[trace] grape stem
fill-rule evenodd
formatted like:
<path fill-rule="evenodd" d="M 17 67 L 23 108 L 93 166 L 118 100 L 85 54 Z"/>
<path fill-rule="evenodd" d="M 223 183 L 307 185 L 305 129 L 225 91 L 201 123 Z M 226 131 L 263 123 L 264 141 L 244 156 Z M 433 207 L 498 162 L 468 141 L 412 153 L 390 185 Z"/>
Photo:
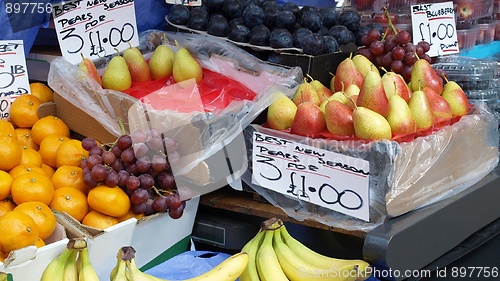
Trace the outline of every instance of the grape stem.
<path fill-rule="evenodd" d="M 387 18 L 388 26 L 388 28 L 391 28 L 395 36 L 396 34 L 397 36 L 398 32 L 397 30 L 394 26 L 390 17 L 389 11 L 388 11 L 387 7 L 383 7 L 384 13 Z"/>

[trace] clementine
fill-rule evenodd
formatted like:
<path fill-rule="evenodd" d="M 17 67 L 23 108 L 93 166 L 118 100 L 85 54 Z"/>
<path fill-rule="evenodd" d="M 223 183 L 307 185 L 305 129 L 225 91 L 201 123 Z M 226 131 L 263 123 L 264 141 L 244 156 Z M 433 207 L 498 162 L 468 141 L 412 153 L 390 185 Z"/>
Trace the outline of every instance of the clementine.
<path fill-rule="evenodd" d="M 12 251 L 28 246 L 34 246 L 38 241 L 38 229 L 34 220 L 28 215 L 22 212 L 13 210 L 0 217 L 0 228 L 2 231 L 2 235 L 0 235 L 0 245 L 2 252 L 8 255 Z"/>
<path fill-rule="evenodd" d="M 81 161 L 88 157 L 89 153 L 82 146 L 82 141 L 75 139 L 71 139 L 62 143 L 61 143 L 56 152 L 56 167 L 67 166 L 76 166 L 80 167 Z"/>
<path fill-rule="evenodd" d="M 43 164 L 42 158 L 38 151 L 37 151 L 31 147 L 27 146 L 22 146 L 22 155 L 20 163 L 22 165 L 32 166 L 39 167 Z"/>
<path fill-rule="evenodd" d="M 17 140 L 21 146 L 28 146 L 38 151 L 39 147 L 39 145 L 35 143 L 31 137 L 31 129 L 29 128 L 16 128 L 15 131 Z"/>
<path fill-rule="evenodd" d="M 38 114 L 38 109 L 41 103 L 40 99 L 33 95 L 28 94 L 24 94 L 17 97 L 12 103 L 10 109 L 10 114 L 11 122 L 18 127 L 25 128 L 29 128 L 33 126 L 39 119 Z"/>
<path fill-rule="evenodd" d="M 43 103 L 49 102 L 53 101 L 53 91 L 50 87 L 43 83 L 39 82 L 33 82 L 31 83 L 30 84 L 30 89 L 31 95 L 33 95 L 37 97 Z"/>
<path fill-rule="evenodd" d="M 16 136 L 15 129 L 12 123 L 4 119 L 0 119 L 0 136 L 10 136 L 14 137 L 15 140 L 16 138 Z"/>
<path fill-rule="evenodd" d="M 56 158 L 57 150 L 62 142 L 70 140 L 70 138 L 68 137 L 59 136 L 55 135 L 51 135 L 44 138 L 40 144 L 40 147 L 38 151 L 40 154 L 44 163 L 54 168 L 56 168 Z"/>
<path fill-rule="evenodd" d="M 57 168 L 54 173 L 51 179 L 55 189 L 67 186 L 68 187 L 72 187 L 80 190 L 85 194 L 87 194 L 90 188 L 85 184 L 83 179 L 82 168 L 74 166 L 62 166 Z"/>
<path fill-rule="evenodd" d="M 10 194 L 11 190 L 12 183 L 14 179 L 13 178 L 9 173 L 0 170 L 0 200 L 2 200 L 8 198 Z"/>
<path fill-rule="evenodd" d="M 30 216 L 34 220 L 39 232 L 39 238 L 43 240 L 47 238 L 52 234 L 56 227 L 56 218 L 54 214 L 47 204 L 37 201 L 31 201 L 29 202 L 25 202 L 20 204 L 14 208 L 15 211 L 19 211 L 24 213 Z"/>
<path fill-rule="evenodd" d="M 44 163 L 43 162 L 41 168 L 49 178 L 53 178 L 52 177 L 55 172 L 55 169 L 52 167 Z"/>
<path fill-rule="evenodd" d="M 72 187 L 62 187 L 55 190 L 53 198 L 49 205 L 50 208 L 59 212 L 65 212 L 77 220 L 81 222 L 89 210 L 87 199 L 84 193 L 77 189 Z"/>
<path fill-rule="evenodd" d="M 22 166 L 21 164 L 16 166 L 9 171 L 9 174 L 15 179 L 21 175 L 29 173 L 38 173 L 42 175 L 46 175 L 45 171 L 40 167 L 35 166 L 23 165 Z"/>
<path fill-rule="evenodd" d="M 89 191 L 87 198 L 88 203 L 91 209 L 95 210 L 107 215 L 114 217 L 120 217 L 125 215 L 129 211 L 131 204 L 131 202 L 127 194 L 120 188 L 116 186 L 115 187 L 111 187 L 104 185 L 100 185 L 93 188 Z"/>
<path fill-rule="evenodd" d="M 22 157 L 22 151 L 21 147 L 17 141 L 10 136 L 0 136 L 0 154 L 2 157 L 2 161 L 0 161 L 0 170 L 8 171 L 19 164 L 20 164 Z"/>
<path fill-rule="evenodd" d="M 46 137 L 50 135 L 54 135 L 69 138 L 70 134 L 69 128 L 65 122 L 59 118 L 55 116 L 46 116 L 41 118 L 36 122 L 35 122 L 31 128 L 31 134 L 33 139 L 35 143 L 40 144 L 42 140 Z"/>
<path fill-rule="evenodd" d="M 13 210 L 16 206 L 15 203 L 10 200 L 10 198 L 7 198 L 0 201 L 0 217 L 4 215 L 6 213 Z"/>
<path fill-rule="evenodd" d="M 82 224 L 95 228 L 100 229 L 105 229 L 111 226 L 115 225 L 119 223 L 117 218 L 99 212 L 95 210 L 91 210 L 87 214 L 82 221 Z"/>
<path fill-rule="evenodd" d="M 49 205 L 54 195 L 54 187 L 50 179 L 45 175 L 37 173 L 27 173 L 18 177 L 14 179 L 11 189 L 11 195 L 14 202 L 18 205 L 25 202 L 32 201 L 39 201 Z"/>

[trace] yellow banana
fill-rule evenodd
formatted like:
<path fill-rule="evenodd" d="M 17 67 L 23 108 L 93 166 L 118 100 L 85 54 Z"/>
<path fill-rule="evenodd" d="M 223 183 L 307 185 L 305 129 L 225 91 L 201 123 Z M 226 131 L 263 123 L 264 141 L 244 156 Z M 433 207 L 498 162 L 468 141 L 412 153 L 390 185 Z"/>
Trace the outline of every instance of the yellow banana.
<path fill-rule="evenodd" d="M 316 252 L 306 246 L 289 234 L 285 226 L 280 228 L 281 236 L 285 244 L 298 256 L 302 259 L 315 266 L 321 268 L 342 268 L 352 266 L 357 266 L 357 272 L 358 280 L 364 280 L 370 277 L 371 268 L 369 263 L 363 260 L 357 259 L 341 259 L 329 257 Z"/>
<path fill-rule="evenodd" d="M 356 265 L 350 265 L 339 268 L 334 267 L 332 268 L 321 268 L 311 264 L 293 252 L 283 241 L 281 237 L 281 231 L 279 230 L 274 231 L 273 244 L 274 249 L 279 262 L 284 272 L 289 279 L 293 281 L 307 281 L 311 280 L 324 281 L 354 281 L 357 277 Z"/>
<path fill-rule="evenodd" d="M 237 279 L 245 269 L 247 267 L 249 255 L 245 252 L 239 252 L 227 258 L 215 267 L 207 272 L 196 277 L 185 280 L 183 281 L 233 281 Z"/>
<path fill-rule="evenodd" d="M 257 269 L 259 274 L 260 279 L 263 281 L 285 281 L 289 280 L 285 274 L 279 262 L 272 244 L 273 240 L 273 234 L 274 230 L 265 230 L 264 238 L 261 245 L 258 250 L 256 258 Z"/>
<path fill-rule="evenodd" d="M 81 249 L 79 253 L 78 260 L 79 267 L 78 278 L 79 281 L 99 281 L 99 278 L 95 270 L 90 262 L 88 248 L 86 247 L 82 249 Z"/>
<path fill-rule="evenodd" d="M 63 280 L 63 278 L 65 271 L 65 266 L 67 261 L 72 254 L 75 250 L 69 248 L 65 248 L 61 254 L 49 263 L 43 272 L 40 281 L 58 281 Z"/>
<path fill-rule="evenodd" d="M 154 279 L 153 276 L 152 276 L 141 271 L 139 269 L 136 264 L 135 257 L 126 260 L 126 264 L 128 269 L 128 280 L 131 281 L 148 281 L 161 280 L 159 279 Z"/>
<path fill-rule="evenodd" d="M 78 281 L 78 274 L 77 265 L 76 261 L 77 261 L 78 250 L 73 249 L 70 255 L 66 261 L 64 268 L 63 279 L 61 280 L 68 281 Z"/>
<path fill-rule="evenodd" d="M 4 272 L 0 272 L 0 281 L 7 281 L 8 279 L 8 274 Z"/>
<path fill-rule="evenodd" d="M 126 261 L 121 259 L 119 260 L 118 261 L 116 267 L 115 266 L 114 270 L 111 275 L 110 281 L 127 281 L 129 280 L 127 276 L 126 267 Z"/>
<path fill-rule="evenodd" d="M 242 273 L 239 278 L 240 281 L 260 281 L 256 265 L 256 256 L 265 232 L 260 230 L 255 237 L 245 244 L 243 248 L 242 247 L 242 252 L 246 252 L 249 258 L 248 263 L 245 269 Z"/>

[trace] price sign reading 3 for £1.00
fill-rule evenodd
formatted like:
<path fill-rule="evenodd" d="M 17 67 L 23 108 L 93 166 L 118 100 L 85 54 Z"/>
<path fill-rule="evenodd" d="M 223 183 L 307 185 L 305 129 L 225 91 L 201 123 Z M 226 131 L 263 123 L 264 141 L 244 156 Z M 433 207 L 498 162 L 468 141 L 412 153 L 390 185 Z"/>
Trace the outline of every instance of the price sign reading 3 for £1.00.
<path fill-rule="evenodd" d="M 413 40 L 416 42 L 425 41 L 430 43 L 430 49 L 428 55 L 432 57 L 451 54 L 459 52 L 455 21 L 455 14 L 453 6 L 453 2 L 442 2 L 444 3 L 420 4 L 411 6 L 412 25 L 413 33 Z"/>
<path fill-rule="evenodd" d="M 367 221 L 369 221 L 369 162 L 363 159 L 356 158 L 265 134 L 255 132 L 253 136 L 252 171 L 252 183 L 296 199 L 316 205 Z"/>
<path fill-rule="evenodd" d="M 116 49 L 121 51 L 129 47 L 129 43 L 133 46 L 138 46 L 138 38 L 135 15 L 134 0 L 91 0 L 87 1 L 77 0 L 71 1 L 64 1 L 58 4 L 54 4 L 52 11 L 56 30 L 61 50 L 63 57 L 71 63 L 76 64 L 80 62 L 82 54 L 92 60 L 101 57 L 116 54 Z"/>

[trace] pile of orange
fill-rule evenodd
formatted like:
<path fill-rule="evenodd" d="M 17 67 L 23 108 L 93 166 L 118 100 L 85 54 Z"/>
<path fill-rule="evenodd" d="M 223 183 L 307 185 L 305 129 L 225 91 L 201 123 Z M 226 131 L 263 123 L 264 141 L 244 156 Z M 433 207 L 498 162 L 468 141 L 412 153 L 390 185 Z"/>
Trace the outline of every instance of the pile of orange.
<path fill-rule="evenodd" d="M 65 122 L 56 116 L 38 117 L 38 107 L 43 103 L 52 101 L 53 91 L 43 83 L 30 83 L 31 94 L 20 95 L 12 102 L 10 110 L 10 120 L 0 119 L 0 154 L 3 158 L 0 162 L 0 228 L 2 232 L 0 236 L 0 261 L 12 251 L 30 245 L 39 247 L 44 245 L 56 228 L 57 220 L 53 210 L 67 213 L 77 221 L 92 227 L 103 229 L 130 217 L 130 200 L 123 190 L 117 187 L 99 186 L 91 190 L 84 184 L 81 163 L 89 154 L 83 147 L 80 140 L 71 138 L 69 129 Z"/>

